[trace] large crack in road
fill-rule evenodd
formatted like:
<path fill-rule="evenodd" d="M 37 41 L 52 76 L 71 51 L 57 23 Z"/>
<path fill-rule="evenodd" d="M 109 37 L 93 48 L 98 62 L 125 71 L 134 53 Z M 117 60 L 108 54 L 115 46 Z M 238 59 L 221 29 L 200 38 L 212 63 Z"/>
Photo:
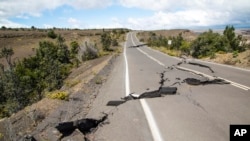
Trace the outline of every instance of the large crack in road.
<path fill-rule="evenodd" d="M 134 100 L 144 99 L 155 98 L 163 97 L 167 95 L 175 95 L 177 92 L 178 88 L 173 86 L 178 84 L 178 86 L 180 86 L 184 83 L 195 86 L 213 84 L 230 84 L 230 82 L 228 82 L 222 79 L 220 79 L 215 76 L 211 78 L 204 75 L 188 69 L 184 69 L 179 67 L 183 64 L 193 65 L 209 69 L 210 72 L 213 73 L 215 72 L 211 67 L 203 64 L 191 62 L 187 62 L 185 58 L 183 58 L 181 62 L 180 62 L 175 65 L 167 66 L 163 72 L 159 73 L 160 79 L 159 83 L 159 87 L 154 90 L 150 91 L 147 91 L 143 93 L 139 94 L 132 93 L 125 97 L 121 98 L 121 100 L 112 100 L 107 102 L 106 106 L 118 106 L 127 102 L 127 101 Z M 97 130 L 99 126 L 104 124 L 106 120 L 107 120 L 110 113 L 108 114 L 104 114 L 101 118 L 97 119 L 91 118 L 85 118 L 78 120 L 62 122 L 58 123 L 54 128 L 61 133 L 57 136 L 58 141 L 64 138 L 73 134 L 76 130 L 84 135 L 84 139 L 85 141 L 89 141 L 90 140 L 87 135 L 93 133 Z M 194 74 L 198 76 L 198 78 L 189 77 L 181 80 L 181 76 L 176 76 L 176 77 L 172 85 L 166 86 L 165 87 L 165 82 L 170 80 L 167 76 L 166 78 L 166 73 L 173 71 L 177 71 L 176 70 L 182 71 Z M 193 100 L 189 97 L 186 97 L 196 105 L 204 110 L 205 110 L 197 101 Z M 24 137 L 24 140 L 26 141 L 30 140 L 35 141 L 34 137 L 29 135 Z M 143 46 L 146 44 L 140 44 L 142 45 L 132 46 L 132 48 L 137 47 Z M 74 99 L 73 97 L 72 101 L 78 100 L 80 99 Z"/>
<path fill-rule="evenodd" d="M 133 100 L 143 99 L 156 98 L 163 97 L 166 95 L 175 95 L 177 92 L 177 87 L 171 87 L 177 84 L 179 84 L 180 87 L 184 82 L 185 84 L 199 86 L 197 85 L 219 84 L 230 84 L 230 83 L 222 79 L 220 79 L 215 76 L 213 78 L 209 78 L 205 76 L 202 74 L 197 73 L 191 70 L 182 69 L 177 66 L 181 66 L 183 64 L 195 65 L 201 67 L 209 69 L 212 73 L 216 72 L 210 67 L 202 64 L 190 62 L 187 63 L 186 59 L 183 59 L 183 60 L 175 65 L 165 67 L 165 70 L 163 72 L 159 73 L 160 79 L 159 83 L 160 87 L 156 89 L 151 91 L 147 91 L 141 94 L 138 94 L 132 93 L 125 97 L 121 98 L 121 100 L 114 100 L 108 101 L 107 106 L 115 106 L 115 107 L 125 103 L 128 101 Z M 70 135 L 76 130 L 78 129 L 82 134 L 86 135 L 95 132 L 98 128 L 99 126 L 103 124 L 105 120 L 107 120 L 109 114 L 105 114 L 105 115 L 100 118 L 101 119 L 96 119 L 88 118 L 79 120 L 60 123 L 55 127 L 61 134 L 62 132 L 62 137 L 64 137 Z M 168 86 L 164 86 L 165 82 L 170 80 L 166 77 L 166 73 L 171 72 L 169 71 L 174 71 L 177 70 L 188 72 L 196 75 L 200 78 L 191 78 L 193 77 L 183 79 L 179 76 L 176 77 L 175 80 L 172 85 Z M 205 112 L 205 109 L 196 101 L 189 97 L 188 98 L 189 100 L 197 106 L 204 110 Z M 89 140 L 86 136 L 85 141 Z"/>

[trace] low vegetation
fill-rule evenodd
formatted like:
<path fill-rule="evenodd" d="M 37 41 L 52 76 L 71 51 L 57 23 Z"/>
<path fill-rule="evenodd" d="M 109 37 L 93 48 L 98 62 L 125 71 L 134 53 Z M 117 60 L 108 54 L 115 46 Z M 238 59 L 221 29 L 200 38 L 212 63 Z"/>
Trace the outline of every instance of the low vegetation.
<path fill-rule="evenodd" d="M 188 56 L 190 55 L 195 58 L 202 58 L 207 57 L 214 58 L 216 53 L 232 53 L 235 58 L 239 53 L 244 51 L 250 48 L 250 45 L 246 43 L 246 39 L 243 38 L 242 35 L 236 35 L 235 32 L 235 28 L 232 26 L 226 26 L 226 27 L 222 35 L 218 33 L 216 33 L 211 30 L 210 30 L 199 35 L 196 39 L 192 40 L 188 40 L 183 38 L 182 33 L 181 34 L 180 32 L 178 36 L 171 36 L 167 38 L 167 37 L 159 35 L 157 35 L 153 32 L 149 32 L 149 37 L 146 41 L 149 45 L 150 46 L 154 47 L 164 52 L 170 53 L 170 55 L 174 55 L 176 56 L 183 55 L 183 54 Z M 140 41 L 145 41 L 145 39 L 141 37 Z M 139 32 L 139 36 L 140 38 L 140 34 Z"/>
<path fill-rule="evenodd" d="M 53 91 L 55 92 L 51 92 L 47 94 L 47 97 L 53 99 L 65 100 L 69 100 L 69 94 L 67 92 L 63 91 Z"/>
<path fill-rule="evenodd" d="M 67 45 L 65 40 L 62 35 L 55 33 L 52 29 L 47 32 L 47 36 L 52 39 L 39 42 L 39 46 L 35 50 L 35 54 L 22 59 L 16 60 L 11 59 L 15 53 L 13 48 L 1 47 L 0 54 L 0 58 L 4 59 L 7 65 L 0 64 L 0 118 L 8 116 L 22 109 L 26 106 L 38 101 L 47 96 L 47 97 L 55 99 L 66 100 L 68 99 L 69 94 L 58 90 L 64 85 L 64 81 L 70 73 L 73 67 L 78 67 L 81 62 L 97 58 L 101 56 L 106 55 L 116 50 L 116 47 L 123 36 L 126 30 L 124 29 L 104 31 L 99 35 L 95 35 L 99 38 L 100 43 L 93 41 L 84 42 L 83 44 L 79 44 L 77 41 L 71 40 L 69 46 Z M 3 27 L 2 30 L 10 30 Z M 97 79 L 97 83 L 101 83 L 101 81 Z M 36 28 L 32 28 L 32 30 L 37 30 Z"/>

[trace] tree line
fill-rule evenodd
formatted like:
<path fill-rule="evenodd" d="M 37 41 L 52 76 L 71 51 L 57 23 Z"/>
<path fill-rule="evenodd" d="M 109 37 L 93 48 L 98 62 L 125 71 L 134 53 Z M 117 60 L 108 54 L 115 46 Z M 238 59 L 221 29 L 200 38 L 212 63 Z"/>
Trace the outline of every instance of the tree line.
<path fill-rule="evenodd" d="M 167 38 L 162 36 L 158 36 L 154 33 L 151 32 L 148 41 L 147 41 L 150 46 L 161 47 L 159 46 L 164 47 L 167 49 L 181 51 L 183 55 L 184 54 L 189 55 L 196 58 L 209 57 L 214 57 L 216 52 L 220 52 L 229 53 L 233 52 L 235 53 L 242 52 L 249 48 L 249 44 L 247 44 L 245 39 L 240 35 L 236 35 L 235 32 L 235 28 L 232 26 L 226 26 L 224 30 L 222 35 L 218 33 L 213 32 L 211 29 L 206 32 L 201 33 L 196 39 L 192 41 L 188 41 L 184 39 L 181 33 L 177 36 L 171 36 Z M 169 44 L 169 40 L 171 40 L 171 44 Z"/>

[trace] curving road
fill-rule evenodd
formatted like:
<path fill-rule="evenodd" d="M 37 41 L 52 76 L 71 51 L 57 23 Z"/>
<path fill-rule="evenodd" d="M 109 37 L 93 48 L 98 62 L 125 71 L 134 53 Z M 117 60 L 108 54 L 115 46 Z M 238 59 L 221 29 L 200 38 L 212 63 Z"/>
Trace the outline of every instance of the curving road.
<path fill-rule="evenodd" d="M 209 66 L 214 72 L 205 67 L 185 63 L 177 65 L 182 59 L 169 56 L 149 48 L 145 45 L 134 47 L 141 44 L 136 37 L 136 32 L 131 32 L 127 34 L 126 42 L 124 45 L 124 54 L 117 58 L 113 69 L 109 78 L 101 89 L 99 94 L 94 103 L 93 107 L 88 116 L 91 117 L 98 117 L 102 111 L 110 113 L 109 120 L 109 124 L 104 125 L 97 130 L 95 134 L 95 140 L 116 141 L 126 141 L 130 140 L 137 141 L 202 141 L 210 141 L 212 140 L 229 141 L 229 124 L 250 124 L 250 71 L 233 67 L 195 60 L 185 60 L 188 62 Z M 163 86 L 174 86 L 178 88 L 176 95 L 167 95 L 163 97 L 151 98 L 129 101 L 117 107 L 106 106 L 107 102 L 111 100 L 117 100 L 131 93 L 135 93 L 139 94 L 150 91 L 157 90 L 159 86 L 160 73 L 164 72 L 166 81 Z M 216 77 L 231 83 L 229 84 L 210 84 L 193 86 L 182 82 L 187 78 L 205 79 L 204 78 L 211 78 Z"/>

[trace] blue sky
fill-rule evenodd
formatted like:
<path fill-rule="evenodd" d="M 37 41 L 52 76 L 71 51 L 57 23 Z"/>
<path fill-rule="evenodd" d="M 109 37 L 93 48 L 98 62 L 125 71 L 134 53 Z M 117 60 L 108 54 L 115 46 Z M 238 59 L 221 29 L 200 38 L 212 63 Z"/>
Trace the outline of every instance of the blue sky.
<path fill-rule="evenodd" d="M 49 28 L 53 27 L 66 28 L 78 28 L 82 29 L 97 28 L 125 28 L 145 30 L 156 29 L 188 28 L 207 27 L 211 27 L 221 25 L 241 25 L 250 27 L 250 0 L 177 0 L 157 0 L 159 1 L 151 0 L 101 0 L 103 1 L 95 0 L 45 0 L 41 1 L 31 0 L 0 0 L 0 26 L 13 27 L 29 27 L 34 26 L 40 28 Z"/>

